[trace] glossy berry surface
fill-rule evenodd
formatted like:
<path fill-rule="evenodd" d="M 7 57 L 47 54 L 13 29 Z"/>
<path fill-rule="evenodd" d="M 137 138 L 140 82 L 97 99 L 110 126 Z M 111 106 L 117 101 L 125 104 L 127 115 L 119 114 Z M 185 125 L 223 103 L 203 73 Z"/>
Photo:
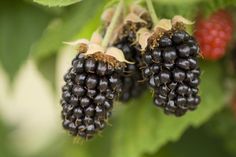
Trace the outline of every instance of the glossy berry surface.
<path fill-rule="evenodd" d="M 211 60 L 217 60 L 223 57 L 229 44 L 231 39 L 232 39 L 233 29 L 233 21 L 231 15 L 227 12 L 223 10 L 219 10 L 211 15 L 211 16 L 207 18 L 202 18 L 200 16 L 197 20 L 196 24 L 196 28 L 195 36 L 200 45 L 201 51 L 201 53 L 204 58 L 204 59 Z"/>
<path fill-rule="evenodd" d="M 198 88 L 200 81 L 200 71 L 198 63 L 199 48 L 197 43 L 193 37 L 183 30 L 173 30 L 171 35 L 166 33 L 160 38 L 157 46 L 151 48 L 147 48 L 143 56 L 143 60 L 146 65 L 142 70 L 144 78 L 149 81 L 149 85 L 154 91 L 154 99 L 153 101 L 156 106 L 162 108 L 166 114 L 172 114 L 176 116 L 181 116 L 185 114 L 189 110 L 195 110 L 200 102 L 200 98 L 198 95 Z"/>
<path fill-rule="evenodd" d="M 78 54 L 72 61 L 72 66 L 65 75 L 64 78 L 65 84 L 62 88 L 62 97 L 61 102 L 62 108 L 62 114 L 63 124 L 64 129 L 68 130 L 71 135 L 75 136 L 79 136 L 86 139 L 92 138 L 95 134 L 102 130 L 106 125 L 107 120 L 111 114 L 111 112 L 113 105 L 113 101 L 118 95 L 119 91 L 121 91 L 121 85 L 119 76 L 115 68 L 108 64 L 90 57 L 86 57 L 82 54 Z"/>

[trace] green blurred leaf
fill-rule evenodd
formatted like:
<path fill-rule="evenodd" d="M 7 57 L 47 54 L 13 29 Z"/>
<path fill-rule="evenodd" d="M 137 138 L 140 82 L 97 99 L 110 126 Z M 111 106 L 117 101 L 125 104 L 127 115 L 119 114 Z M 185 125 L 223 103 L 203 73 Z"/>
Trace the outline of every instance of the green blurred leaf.
<path fill-rule="evenodd" d="M 49 15 L 36 6 L 24 3 L 21 1 L 14 1 L 14 3 L 11 1 L 2 1 L 0 7 L 0 61 L 2 65 L 5 70 L 9 75 L 9 76 L 12 81 L 20 67 L 28 57 L 32 43 L 34 43 L 41 34 L 44 29 L 47 25 L 49 20 L 51 19 L 51 15 Z"/>
<path fill-rule="evenodd" d="M 221 139 L 224 144 L 225 147 L 228 151 L 229 152 L 235 156 L 236 156 L 236 118 L 232 111 L 229 110 L 231 109 L 228 109 L 215 115 L 205 127 L 210 136 L 215 137 Z"/>
<path fill-rule="evenodd" d="M 222 141 L 218 138 L 214 138 L 206 134 L 206 133 L 202 127 L 198 129 L 192 129 L 192 128 L 187 130 L 178 142 L 168 144 L 164 147 L 158 152 L 154 155 L 146 155 L 145 157 L 196 157 L 206 156 L 211 157 L 233 157 L 224 149 Z"/>
<path fill-rule="evenodd" d="M 0 156 L 3 157 L 17 157 L 20 155 L 17 155 L 16 149 L 9 140 L 10 140 L 9 134 L 10 136 L 10 134 L 13 130 L 13 128 L 8 126 L 1 118 L 0 121 L 0 140 L 1 138 L 0 143 Z"/>
<path fill-rule="evenodd" d="M 74 6 L 65 12 L 63 17 L 55 20 L 45 32 L 41 38 L 33 48 L 35 58 L 42 58 L 47 57 L 59 51 L 58 50 L 63 46 L 63 41 L 68 41 L 75 40 L 75 36 L 76 37 L 81 33 L 86 34 L 86 37 L 91 35 L 92 31 L 94 31 L 98 26 L 100 19 L 99 17 L 102 11 L 103 6 L 105 2 L 105 0 L 98 1 L 92 0 L 85 0 L 78 4 L 79 5 Z M 88 30 L 87 28 L 88 23 L 90 28 Z M 83 37 L 85 36 L 81 36 L 79 37 Z"/>
<path fill-rule="evenodd" d="M 183 3 L 177 4 L 169 3 L 165 4 L 167 3 L 162 4 L 158 4 L 158 3 L 159 2 L 155 3 L 155 7 L 156 13 L 157 14 L 159 18 L 171 18 L 175 16 L 176 15 L 180 15 L 184 17 L 189 18 L 191 20 L 195 17 L 198 10 L 198 7 L 197 9 L 196 4 L 188 3 L 184 5 L 181 4 Z"/>
<path fill-rule="evenodd" d="M 165 4 L 163 3 L 168 4 L 180 4 L 185 5 L 186 4 L 199 2 L 204 0 L 152 0 L 155 2 L 161 3 Z"/>
<path fill-rule="evenodd" d="M 57 55 L 55 54 L 42 60 L 36 60 L 36 64 L 39 71 L 44 77 L 47 81 L 48 80 L 54 91 L 56 90 L 56 63 Z"/>
<path fill-rule="evenodd" d="M 66 131 L 65 130 L 64 135 L 59 135 L 57 139 L 45 147 L 40 153 L 33 155 L 33 157 L 50 157 L 54 156 L 67 157 L 75 157 L 73 156 L 80 157 L 108 157 L 110 156 L 111 148 L 111 140 L 113 137 L 113 127 L 108 126 L 100 136 L 95 137 L 95 139 L 93 140 L 86 141 L 77 139 L 68 135 Z"/>
<path fill-rule="evenodd" d="M 202 15 L 207 16 L 211 15 L 212 13 L 213 12 L 214 12 L 221 9 L 228 9 L 236 6 L 236 0 L 212 0 L 210 1 L 202 1 L 202 3 L 200 3 L 202 14 Z M 231 9 L 234 10 L 234 9 L 235 8 Z"/>
<path fill-rule="evenodd" d="M 51 7 L 60 6 L 58 7 L 66 6 L 76 3 L 82 1 L 80 0 L 33 0 L 33 1 L 42 5 L 45 5 Z"/>

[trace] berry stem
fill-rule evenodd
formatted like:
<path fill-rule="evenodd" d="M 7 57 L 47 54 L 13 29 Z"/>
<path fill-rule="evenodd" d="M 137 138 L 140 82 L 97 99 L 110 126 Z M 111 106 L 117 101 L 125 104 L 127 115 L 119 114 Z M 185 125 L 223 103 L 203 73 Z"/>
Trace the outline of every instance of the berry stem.
<path fill-rule="evenodd" d="M 151 16 L 152 20 L 154 24 L 157 24 L 159 20 L 156 14 L 155 10 L 153 6 L 152 0 L 146 0 L 147 7 Z"/>
<path fill-rule="evenodd" d="M 110 24 L 107 29 L 106 33 L 102 42 L 102 46 L 105 48 L 108 46 L 110 38 L 111 38 L 112 34 L 118 20 L 122 10 L 123 4 L 124 6 L 124 2 L 125 1 L 121 0 L 120 1 L 117 7 L 113 17 Z"/>

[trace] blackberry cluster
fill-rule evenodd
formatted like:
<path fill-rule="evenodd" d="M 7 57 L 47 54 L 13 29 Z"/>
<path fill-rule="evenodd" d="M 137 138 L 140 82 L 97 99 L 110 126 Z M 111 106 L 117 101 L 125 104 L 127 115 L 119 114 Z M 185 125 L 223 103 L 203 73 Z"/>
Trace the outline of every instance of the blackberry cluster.
<path fill-rule="evenodd" d="M 110 64 L 94 58 L 95 57 L 87 56 L 81 53 L 74 58 L 72 62 L 72 66 L 69 70 L 64 76 L 64 80 L 66 83 L 62 88 L 62 97 L 61 104 L 63 108 L 62 113 L 63 123 L 63 127 L 70 132 L 71 135 L 75 136 L 79 136 L 83 138 L 88 139 L 94 136 L 98 132 L 102 130 L 105 126 L 108 118 L 111 114 L 114 99 L 118 94 L 121 90 L 121 85 L 118 73 L 120 72 Z"/>
<path fill-rule="evenodd" d="M 182 29 L 175 29 L 164 33 L 157 40 L 157 45 L 149 44 L 147 50 L 143 56 L 143 59 L 146 65 L 143 69 L 143 77 L 149 81 L 149 86 L 154 89 L 154 104 L 159 107 L 163 108 L 166 114 L 173 114 L 177 116 L 181 116 L 185 114 L 187 110 L 193 110 L 197 107 L 200 102 L 200 98 L 198 95 L 198 87 L 200 80 L 200 71 L 198 63 L 199 47 L 195 39 Z"/>
<path fill-rule="evenodd" d="M 115 46 L 123 51 L 124 55 L 127 61 L 128 60 L 134 62 L 134 64 L 127 64 L 125 68 L 121 78 L 122 86 L 122 92 L 120 93 L 119 100 L 123 102 L 126 102 L 133 98 L 140 96 L 145 90 L 147 86 L 145 82 L 142 82 L 143 78 L 142 77 L 142 73 L 140 69 L 142 59 L 141 54 L 138 49 L 137 49 L 133 46 L 130 45 L 128 41 L 124 39 L 117 44 Z"/>

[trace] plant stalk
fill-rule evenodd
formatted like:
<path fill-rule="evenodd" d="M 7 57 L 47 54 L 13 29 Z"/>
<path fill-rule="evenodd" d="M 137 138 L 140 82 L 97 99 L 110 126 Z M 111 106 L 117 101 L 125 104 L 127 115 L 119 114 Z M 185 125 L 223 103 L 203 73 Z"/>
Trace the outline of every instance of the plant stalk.
<path fill-rule="evenodd" d="M 124 3 L 124 2 L 125 1 L 121 0 L 120 1 L 117 7 L 113 17 L 110 24 L 107 29 L 106 33 L 102 42 L 102 46 L 105 48 L 107 48 L 108 45 L 113 32 L 116 25 L 118 21 L 120 14 L 121 14 Z"/>
<path fill-rule="evenodd" d="M 147 7 L 151 16 L 152 20 L 155 26 L 157 24 L 159 20 L 156 14 L 155 10 L 153 6 L 152 0 L 146 0 Z"/>

